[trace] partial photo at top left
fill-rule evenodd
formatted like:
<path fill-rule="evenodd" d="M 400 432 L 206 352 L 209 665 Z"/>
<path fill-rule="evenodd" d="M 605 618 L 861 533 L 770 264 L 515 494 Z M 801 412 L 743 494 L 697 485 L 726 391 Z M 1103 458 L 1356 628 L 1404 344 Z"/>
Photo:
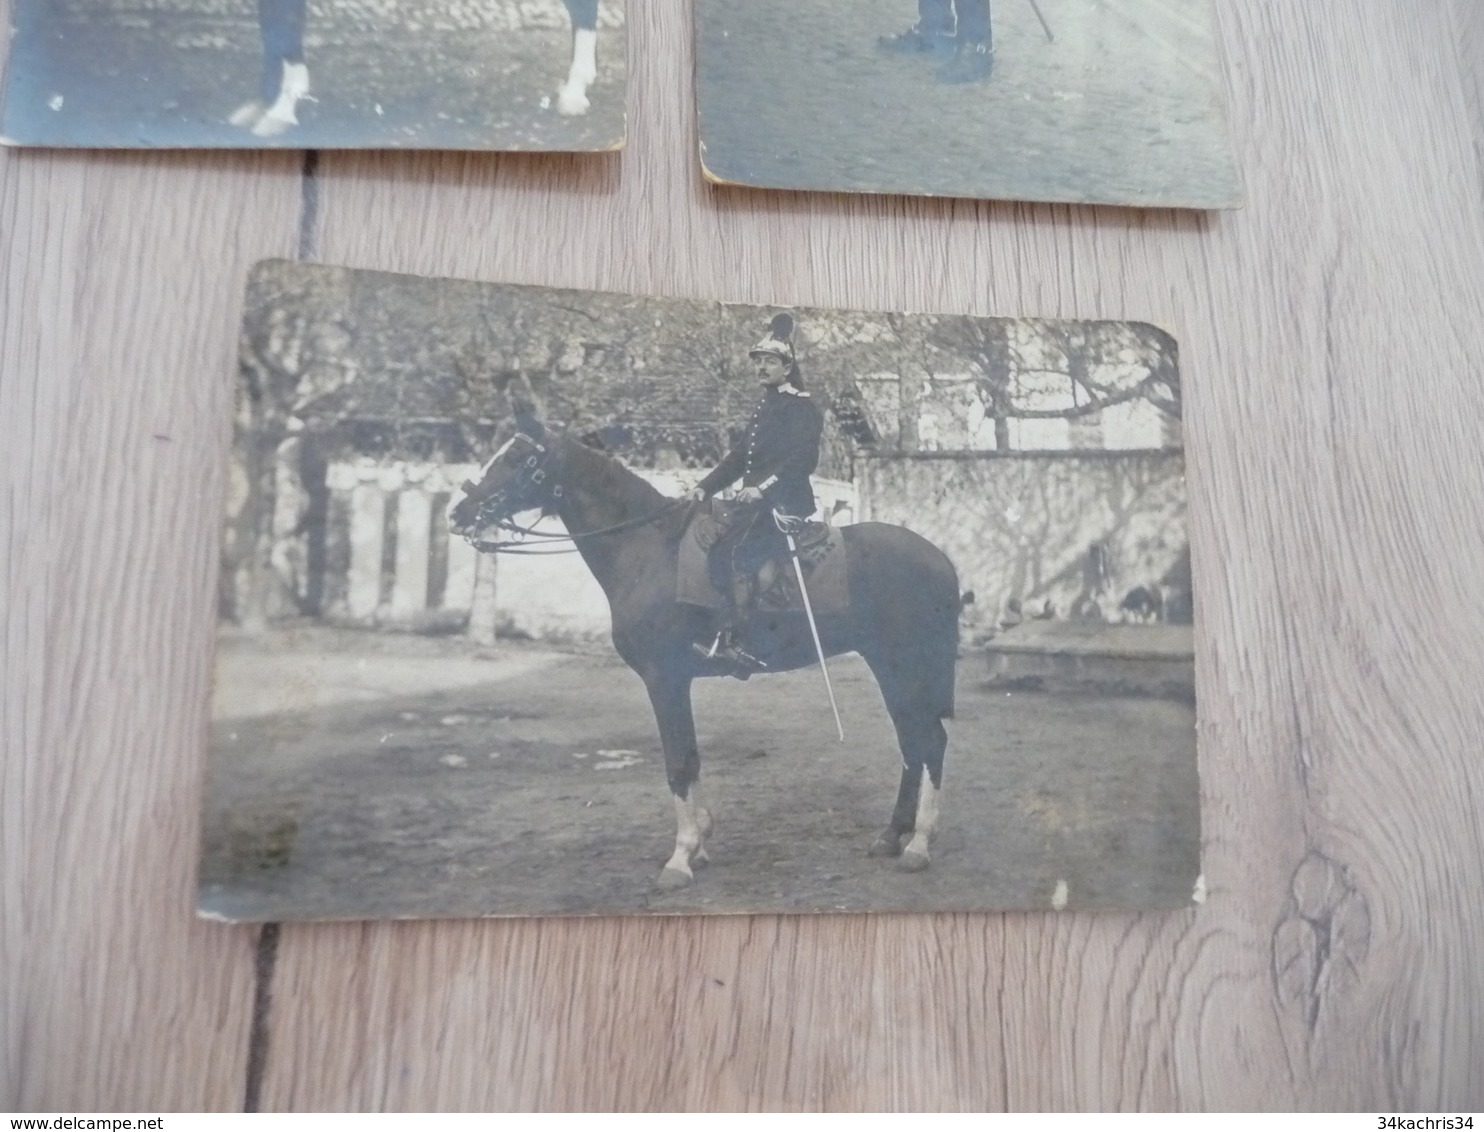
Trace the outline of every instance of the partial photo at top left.
<path fill-rule="evenodd" d="M 107 148 L 378 148 L 582 152 L 618 150 L 625 143 L 627 64 L 624 0 L 14 0 L 11 50 L 4 91 L 3 142 L 14 145 Z"/>

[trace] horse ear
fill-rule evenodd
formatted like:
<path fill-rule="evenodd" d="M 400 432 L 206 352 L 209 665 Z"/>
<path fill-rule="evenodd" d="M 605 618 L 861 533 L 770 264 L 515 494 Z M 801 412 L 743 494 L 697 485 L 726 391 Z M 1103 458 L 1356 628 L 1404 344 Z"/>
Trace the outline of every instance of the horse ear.
<path fill-rule="evenodd" d="M 541 413 L 540 400 L 528 375 L 523 369 L 518 371 L 516 377 L 509 390 L 512 408 L 515 414 L 517 425 L 521 432 L 536 439 L 545 431 L 540 419 Z"/>

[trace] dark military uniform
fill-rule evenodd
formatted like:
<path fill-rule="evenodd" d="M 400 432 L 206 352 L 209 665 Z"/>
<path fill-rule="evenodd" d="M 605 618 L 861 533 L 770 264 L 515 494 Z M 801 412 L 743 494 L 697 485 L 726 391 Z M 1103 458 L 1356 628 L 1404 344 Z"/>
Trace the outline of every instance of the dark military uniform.
<path fill-rule="evenodd" d="M 816 505 L 809 478 L 818 463 L 823 414 L 803 388 L 791 339 L 796 325 L 792 316 L 784 311 L 771 318 L 768 334 L 748 352 L 756 362 L 765 390 L 750 419 L 742 442 L 727 453 L 718 466 L 697 485 L 697 491 L 706 498 L 740 480 L 745 488 L 757 489 L 763 498 L 731 507 L 726 528 L 709 550 L 708 561 L 712 583 L 728 600 L 729 616 L 711 647 L 695 642 L 693 648 L 704 657 L 730 663 L 741 679 L 766 664 L 739 647 L 738 636 L 750 613 L 757 576 L 766 560 L 786 553 L 786 541 L 773 519 L 773 512 L 801 519 L 813 513 Z M 770 372 L 762 359 L 772 357 L 784 368 Z"/>
<path fill-rule="evenodd" d="M 801 518 L 813 514 L 816 504 L 809 477 L 817 466 L 823 415 L 808 394 L 791 385 L 767 389 L 749 421 L 745 437 L 698 486 L 709 496 L 741 479 L 743 487 L 756 487 L 764 493 L 762 501 L 738 506 L 726 531 L 711 549 L 709 563 L 713 584 L 734 602 L 734 617 L 746 617 L 751 580 L 767 559 L 786 552 L 786 544 L 772 518 L 772 511 Z"/>
<path fill-rule="evenodd" d="M 698 486 L 709 496 L 741 479 L 743 487 L 760 487 L 768 507 L 792 516 L 807 517 L 817 507 L 808 476 L 817 468 L 823 415 L 807 393 L 787 385 L 767 390 L 751 416 L 745 437 Z"/>

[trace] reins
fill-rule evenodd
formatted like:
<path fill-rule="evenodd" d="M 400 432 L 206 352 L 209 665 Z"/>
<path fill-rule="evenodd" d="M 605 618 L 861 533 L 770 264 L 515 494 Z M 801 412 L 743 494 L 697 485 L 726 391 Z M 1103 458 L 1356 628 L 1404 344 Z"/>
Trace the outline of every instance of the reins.
<path fill-rule="evenodd" d="M 574 553 L 578 551 L 577 540 L 605 535 L 650 524 L 690 501 L 676 498 L 652 513 L 598 529 L 573 533 L 556 533 L 519 525 L 511 519 L 500 520 L 494 525 L 523 539 L 529 538 L 541 541 L 534 547 L 521 546 L 519 542 L 492 542 L 480 539 L 469 539 L 470 544 L 481 553 L 517 554 L 538 556 Z M 553 543 L 572 542 L 573 547 L 544 549 Z"/>
<path fill-rule="evenodd" d="M 689 501 L 685 499 L 672 500 L 654 512 L 594 530 L 560 534 L 519 525 L 510 517 L 499 519 L 488 525 L 516 535 L 516 542 L 492 541 L 466 536 L 466 540 L 480 553 L 517 554 L 536 556 L 575 553 L 579 548 L 575 545 L 579 539 L 592 538 L 646 525 L 663 517 Z M 481 504 L 481 512 L 491 505 L 504 506 L 509 497 L 528 487 L 540 487 L 548 478 L 547 462 L 555 455 L 553 451 L 532 437 L 519 433 L 509 442 L 522 441 L 537 451 L 525 461 L 514 486 L 516 491 L 500 491 Z M 554 482 L 551 488 L 551 501 L 543 505 L 543 509 L 563 497 L 564 486 Z M 558 549 L 550 547 L 552 543 L 572 542 L 574 546 Z M 536 546 L 523 546 L 519 543 L 529 538 L 538 541 Z"/>

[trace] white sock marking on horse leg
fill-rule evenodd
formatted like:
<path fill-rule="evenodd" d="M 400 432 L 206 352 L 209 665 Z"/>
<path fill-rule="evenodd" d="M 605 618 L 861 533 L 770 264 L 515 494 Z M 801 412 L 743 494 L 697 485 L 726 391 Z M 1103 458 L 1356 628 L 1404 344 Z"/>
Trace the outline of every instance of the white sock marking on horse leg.
<path fill-rule="evenodd" d="M 1068 886 L 1065 879 L 1057 879 L 1051 899 L 1051 906 L 1058 911 L 1065 909 L 1068 901 Z"/>
<path fill-rule="evenodd" d="M 584 86 L 592 84 L 597 78 L 596 59 L 597 33 L 595 29 L 578 29 L 574 34 L 574 50 L 571 76 L 580 79 Z"/>
<path fill-rule="evenodd" d="M 591 29 L 576 29 L 573 38 L 573 53 L 567 80 L 558 93 L 558 112 L 565 116 L 578 116 L 586 113 L 590 105 L 586 92 L 588 87 L 596 80 L 596 52 L 597 32 Z"/>
<path fill-rule="evenodd" d="M 698 834 L 698 845 L 692 856 L 692 863 L 709 863 L 710 858 L 706 848 L 706 842 L 713 829 L 713 821 L 710 809 L 704 803 L 699 792 L 699 784 L 694 784 L 691 789 L 690 796 L 696 819 Z"/>
<path fill-rule="evenodd" d="M 309 74 L 306 64 L 284 62 L 279 96 L 253 127 L 252 132 L 258 136 L 269 137 L 285 131 L 290 127 L 298 124 L 295 108 L 299 101 L 310 98 Z"/>
<path fill-rule="evenodd" d="M 694 788 L 687 799 L 674 796 L 677 821 L 677 838 L 672 856 L 665 866 L 665 870 L 672 870 L 688 877 L 693 876 L 691 865 L 692 858 L 701 847 L 702 840 L 701 825 L 698 814 L 700 808 L 695 801 Z"/>
<path fill-rule="evenodd" d="M 932 784 L 928 770 L 925 766 L 922 771 L 918 802 L 913 835 L 903 852 L 925 858 L 929 858 L 929 845 L 938 820 L 940 788 Z"/>

